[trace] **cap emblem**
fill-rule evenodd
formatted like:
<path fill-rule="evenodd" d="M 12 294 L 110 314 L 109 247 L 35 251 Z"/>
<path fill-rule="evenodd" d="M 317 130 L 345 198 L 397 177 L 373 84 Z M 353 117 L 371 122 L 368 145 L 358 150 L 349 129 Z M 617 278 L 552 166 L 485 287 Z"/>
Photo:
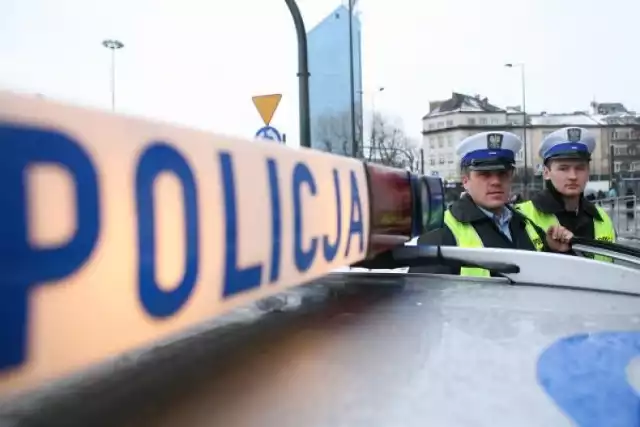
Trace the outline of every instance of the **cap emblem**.
<path fill-rule="evenodd" d="M 571 128 L 567 129 L 567 134 L 569 142 L 577 142 L 581 140 L 582 139 L 581 132 L 582 134 L 581 129 L 577 128 Z"/>
<path fill-rule="evenodd" d="M 504 136 L 501 134 L 495 133 L 491 133 L 487 135 L 487 148 L 490 149 L 496 150 L 502 148 L 503 138 Z"/>

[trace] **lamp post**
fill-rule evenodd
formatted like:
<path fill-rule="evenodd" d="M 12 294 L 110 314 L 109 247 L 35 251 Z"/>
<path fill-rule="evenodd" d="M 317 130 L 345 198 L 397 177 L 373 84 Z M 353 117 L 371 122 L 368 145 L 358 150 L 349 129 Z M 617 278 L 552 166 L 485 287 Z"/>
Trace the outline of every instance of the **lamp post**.
<path fill-rule="evenodd" d="M 525 68 L 525 63 L 508 63 L 504 65 L 509 68 L 514 68 L 519 67 L 521 70 L 521 83 L 522 97 L 523 133 L 524 155 L 524 170 L 523 179 L 525 198 L 528 194 L 528 150 L 529 148 L 527 142 L 527 124 L 526 101 L 526 91 Z"/>
<path fill-rule="evenodd" d="M 361 90 L 357 92 L 358 94 L 362 96 L 366 93 L 371 93 L 371 112 L 373 117 L 375 115 L 376 107 L 376 95 L 385 90 L 385 87 L 379 87 L 374 91 L 370 92 Z"/>
<path fill-rule="evenodd" d="M 385 87 L 379 86 L 375 91 L 367 92 L 371 94 L 371 134 L 369 139 L 373 145 L 368 147 L 373 147 L 375 144 L 375 130 L 376 121 L 375 123 L 376 111 L 376 95 L 377 95 L 385 90 Z M 357 92 L 361 96 L 365 94 L 365 91 L 361 90 Z M 364 140 L 363 143 L 362 150 L 362 154 L 364 157 Z M 361 127 L 364 128 L 364 126 Z"/>
<path fill-rule="evenodd" d="M 376 99 L 376 95 L 385 90 L 385 87 L 378 87 L 376 91 L 373 93 L 372 98 L 372 114 L 375 115 L 376 109 L 376 105 L 375 103 Z"/>
<path fill-rule="evenodd" d="M 309 95 L 309 79 L 307 37 L 304 21 L 301 14 L 298 6 L 295 0 L 285 0 L 293 19 L 297 35 L 298 51 L 298 67 L 299 89 L 299 110 L 300 144 L 303 147 L 311 148 L 310 106 Z"/>
<path fill-rule="evenodd" d="M 107 39 L 102 42 L 103 46 L 111 50 L 111 84 L 112 106 L 112 111 L 115 110 L 115 52 L 117 49 L 121 49 L 125 46 L 121 41 L 112 39 Z"/>
<path fill-rule="evenodd" d="M 350 119 L 352 142 L 352 157 L 356 158 L 358 154 L 358 145 L 356 137 L 355 99 L 355 85 L 354 68 L 353 61 L 354 63 L 353 40 L 353 10 L 356 0 L 348 0 L 349 2 L 348 8 L 349 18 L 348 24 L 349 38 L 348 36 L 349 44 L 349 62 L 350 84 Z"/>

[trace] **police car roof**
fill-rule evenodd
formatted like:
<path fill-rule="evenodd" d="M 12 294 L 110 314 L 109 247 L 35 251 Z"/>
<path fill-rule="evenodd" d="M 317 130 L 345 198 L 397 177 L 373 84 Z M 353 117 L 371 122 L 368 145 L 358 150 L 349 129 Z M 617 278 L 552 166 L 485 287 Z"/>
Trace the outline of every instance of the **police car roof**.
<path fill-rule="evenodd" d="M 192 425 L 255 425 L 325 426 L 330 424 L 353 425 L 418 426 L 429 424 L 448 426 L 466 425 L 507 427 L 568 426 L 578 419 L 578 425 L 609 425 L 614 417 L 620 425 L 632 425 L 637 419 L 636 400 L 625 398 L 629 384 L 638 379 L 621 355 L 637 353 L 638 297 L 575 290 L 512 286 L 502 279 L 466 279 L 448 276 L 363 273 L 359 275 L 332 274 L 305 287 L 287 291 L 290 308 L 268 320 L 258 308 L 244 308 L 226 318 L 227 325 L 236 335 L 236 340 L 229 335 L 216 346 L 210 341 L 185 340 L 156 351 L 157 357 L 140 366 L 133 382 L 131 369 L 120 359 L 120 370 L 105 369 L 114 397 L 125 384 L 128 395 L 140 395 L 150 402 L 172 395 L 171 405 L 157 406 L 153 412 L 140 412 L 130 425 L 184 425 L 186 419 Z M 71 399 L 86 417 L 100 405 L 82 406 L 82 394 Z M 171 391 L 168 385 L 185 384 L 178 394 Z M 572 404 L 574 398 L 594 403 L 590 405 Z M 119 399 L 105 399 L 103 409 Z M 138 408 L 142 400 L 138 399 L 128 405 Z M 115 416 L 105 412 L 104 419 Z"/>

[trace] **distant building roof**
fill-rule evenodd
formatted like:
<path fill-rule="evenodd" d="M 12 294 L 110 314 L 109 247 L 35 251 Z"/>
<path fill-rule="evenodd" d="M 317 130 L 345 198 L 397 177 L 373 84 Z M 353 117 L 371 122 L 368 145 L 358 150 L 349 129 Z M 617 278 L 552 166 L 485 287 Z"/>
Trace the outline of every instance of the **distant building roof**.
<path fill-rule="evenodd" d="M 528 116 L 530 124 L 534 126 L 569 126 L 573 125 L 582 126 L 621 125 L 640 125 L 640 116 L 630 112 L 626 113 L 620 113 L 605 115 L 596 115 L 585 112 L 577 112 L 573 113 L 549 114 L 545 113 L 537 114 L 532 114 Z"/>
<path fill-rule="evenodd" d="M 640 125 L 640 117 L 634 112 L 629 112 L 625 113 L 619 113 L 604 115 L 597 116 L 599 121 L 603 124 L 614 125 Z"/>
<path fill-rule="evenodd" d="M 622 103 L 599 103 L 595 102 L 591 104 L 594 108 L 595 112 L 600 115 L 606 115 L 622 113 L 629 113 Z"/>
<path fill-rule="evenodd" d="M 451 98 L 446 100 L 430 102 L 430 112 L 423 117 L 423 119 L 455 112 L 504 112 L 505 110 L 489 103 L 487 98 L 481 98 L 479 95 L 473 96 L 453 92 Z"/>
<path fill-rule="evenodd" d="M 601 103 L 591 102 L 593 114 L 588 111 L 575 111 L 571 113 L 548 113 L 544 111 L 538 114 L 527 114 L 527 121 L 532 126 L 548 126 L 552 127 L 575 126 L 586 126 L 590 127 L 607 125 L 620 126 L 640 126 L 640 116 L 634 111 L 630 111 L 621 103 Z M 508 123 L 515 124 L 512 119 L 522 115 L 521 106 L 507 106 L 505 110 L 490 103 L 487 98 L 478 95 L 474 96 L 453 92 L 451 98 L 446 100 L 430 101 L 429 106 L 429 113 L 424 116 L 423 120 L 429 118 L 457 112 L 469 112 L 506 113 Z"/>
<path fill-rule="evenodd" d="M 529 122 L 532 126 L 569 126 L 573 125 L 582 126 L 597 126 L 601 124 L 597 118 L 586 113 L 577 112 L 575 113 L 547 114 L 532 114 L 528 116 Z"/>

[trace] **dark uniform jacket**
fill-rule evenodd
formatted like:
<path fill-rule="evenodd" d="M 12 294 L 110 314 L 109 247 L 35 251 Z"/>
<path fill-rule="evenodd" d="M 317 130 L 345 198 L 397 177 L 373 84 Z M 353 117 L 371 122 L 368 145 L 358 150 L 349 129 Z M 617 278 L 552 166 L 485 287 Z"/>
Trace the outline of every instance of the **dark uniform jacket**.
<path fill-rule="evenodd" d="M 527 219 L 521 214 L 514 211 L 509 225 L 513 242 L 500 231 L 494 221 L 481 211 L 469 196 L 467 196 L 452 204 L 450 211 L 454 218 L 463 223 L 471 223 L 483 243 L 484 247 L 529 250 L 534 251 L 535 247 L 525 229 Z M 456 246 L 457 242 L 449 227 L 445 226 L 439 229 L 426 233 L 418 238 L 418 245 L 433 245 Z M 424 267 L 411 267 L 409 273 L 421 273 L 460 274 L 460 268 L 440 265 L 432 265 Z M 551 251 L 546 245 L 545 232 L 540 228 L 534 225 L 545 245 L 545 251 Z"/>
<path fill-rule="evenodd" d="M 544 213 L 555 215 L 558 219 L 559 223 L 577 236 L 589 239 L 595 239 L 594 224 L 594 219 L 600 221 L 601 216 L 595 205 L 584 197 L 581 198 L 578 211 L 574 212 L 566 210 L 561 195 L 552 187 L 547 186 L 547 189 L 536 194 L 530 199 L 536 209 Z"/>

